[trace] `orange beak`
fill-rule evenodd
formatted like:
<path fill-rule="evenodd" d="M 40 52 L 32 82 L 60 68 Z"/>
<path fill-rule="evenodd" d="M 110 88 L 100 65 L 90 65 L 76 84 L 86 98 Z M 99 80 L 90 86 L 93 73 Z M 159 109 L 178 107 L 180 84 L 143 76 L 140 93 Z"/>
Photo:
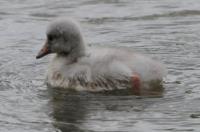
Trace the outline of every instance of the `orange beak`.
<path fill-rule="evenodd" d="M 36 57 L 36 59 L 42 58 L 43 57 L 50 53 L 51 53 L 47 42 L 46 42 Z"/>

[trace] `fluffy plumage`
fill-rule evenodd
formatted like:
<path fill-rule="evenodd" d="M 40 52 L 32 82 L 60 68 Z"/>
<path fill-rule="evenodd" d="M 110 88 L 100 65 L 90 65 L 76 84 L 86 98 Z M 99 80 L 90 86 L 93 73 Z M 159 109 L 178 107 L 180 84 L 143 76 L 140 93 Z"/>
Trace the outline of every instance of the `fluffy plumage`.
<path fill-rule="evenodd" d="M 165 74 L 165 69 L 162 64 L 144 56 L 139 54 L 136 54 L 131 51 L 123 49 L 110 48 L 90 47 L 86 47 L 79 27 L 77 23 L 70 19 L 58 19 L 50 24 L 47 30 L 47 40 L 45 45 L 36 58 L 40 58 L 50 53 L 56 53 L 55 57 L 54 57 L 49 66 L 47 74 L 47 83 L 53 87 L 58 87 L 70 89 L 74 89 L 79 91 L 83 90 L 90 91 L 99 91 L 121 89 L 132 89 L 135 82 L 132 82 L 131 77 L 138 76 L 140 80 L 140 89 L 149 89 L 150 82 L 154 81 L 159 83 L 162 82 L 163 77 Z"/>

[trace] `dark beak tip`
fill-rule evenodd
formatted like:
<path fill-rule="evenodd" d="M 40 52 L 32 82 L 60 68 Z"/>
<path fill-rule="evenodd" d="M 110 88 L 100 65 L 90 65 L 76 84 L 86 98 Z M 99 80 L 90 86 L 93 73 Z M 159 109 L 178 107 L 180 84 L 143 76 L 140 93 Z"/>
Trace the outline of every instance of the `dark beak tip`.
<path fill-rule="evenodd" d="M 44 56 L 44 52 L 43 54 L 41 51 L 37 54 L 36 59 L 39 59 Z"/>
<path fill-rule="evenodd" d="M 48 54 L 50 53 L 48 52 L 39 52 L 39 53 L 36 57 L 36 59 L 39 59 L 47 55 Z"/>
<path fill-rule="evenodd" d="M 41 57 L 37 56 L 36 55 L 36 59 L 39 59 Z"/>

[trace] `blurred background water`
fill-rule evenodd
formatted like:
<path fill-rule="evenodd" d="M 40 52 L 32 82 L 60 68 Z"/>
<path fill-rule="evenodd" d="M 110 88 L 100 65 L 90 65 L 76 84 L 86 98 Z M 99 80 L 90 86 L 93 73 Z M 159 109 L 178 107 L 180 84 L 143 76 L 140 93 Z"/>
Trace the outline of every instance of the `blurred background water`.
<path fill-rule="evenodd" d="M 200 75 L 200 46 L 199 42 L 200 38 L 200 0 L 86 0 L 67 1 L 62 0 L 0 0 L 0 34 L 1 38 L 0 47 L 0 132 L 51 132 L 55 131 L 60 132 L 181 132 L 200 132 L 200 81 L 199 83 Z M 168 70 L 168 75 L 165 80 L 165 90 L 160 97 L 154 97 L 118 96 L 109 96 L 101 94 L 77 93 L 67 94 L 64 90 L 58 89 L 48 89 L 44 83 L 45 73 L 49 58 L 47 57 L 36 62 L 35 56 L 45 40 L 45 32 L 47 24 L 57 17 L 72 17 L 80 21 L 87 44 L 96 45 L 122 47 L 127 47 L 157 59 L 165 63 Z"/>

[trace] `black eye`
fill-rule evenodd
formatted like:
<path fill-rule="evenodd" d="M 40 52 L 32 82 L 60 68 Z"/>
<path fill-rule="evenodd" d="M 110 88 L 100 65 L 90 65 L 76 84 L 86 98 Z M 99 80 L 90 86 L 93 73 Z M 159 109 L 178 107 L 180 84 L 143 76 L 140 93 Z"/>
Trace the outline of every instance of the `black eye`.
<path fill-rule="evenodd" d="M 53 35 L 48 35 L 48 39 L 49 41 L 53 41 L 54 37 Z"/>

